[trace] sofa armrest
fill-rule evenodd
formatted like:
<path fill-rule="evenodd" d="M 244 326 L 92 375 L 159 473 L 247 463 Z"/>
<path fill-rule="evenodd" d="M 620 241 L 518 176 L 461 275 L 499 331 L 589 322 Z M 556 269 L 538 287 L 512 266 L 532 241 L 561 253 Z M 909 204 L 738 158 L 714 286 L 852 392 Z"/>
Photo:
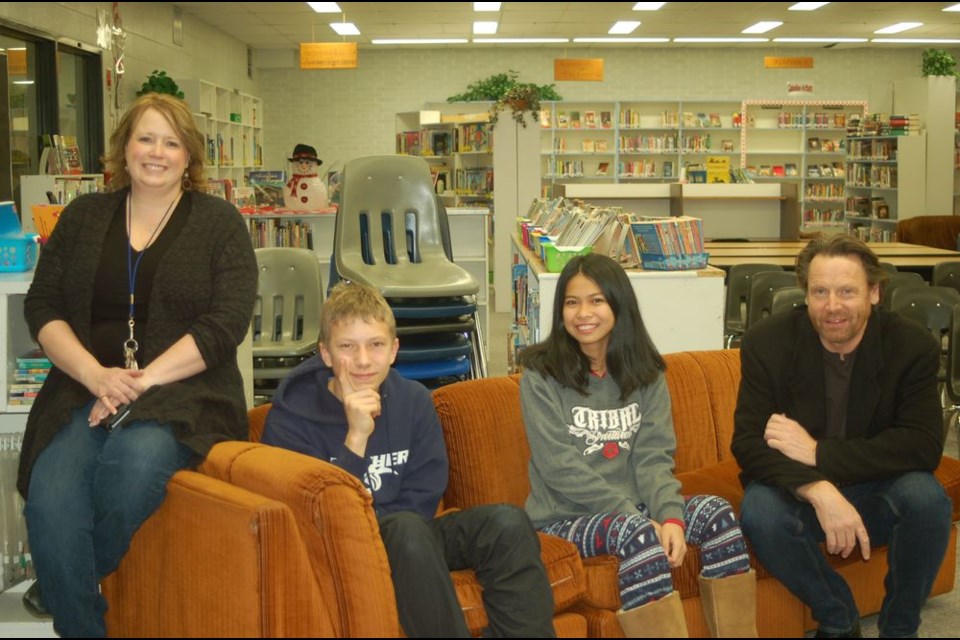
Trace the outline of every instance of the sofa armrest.
<path fill-rule="evenodd" d="M 323 600 L 330 608 L 335 635 L 342 637 L 398 637 L 401 633 L 389 565 L 369 493 L 357 479 L 335 466 L 315 458 L 280 448 L 255 443 L 230 441 L 214 446 L 199 469 L 203 473 L 264 496 L 287 506 L 293 515 Z"/>
<path fill-rule="evenodd" d="M 103 591 L 108 601 L 107 626 L 111 637 L 152 637 L 325 636 L 334 633 L 334 627 L 308 563 L 293 515 L 283 504 L 192 471 L 180 471 L 171 478 L 163 504 L 136 533 L 118 570 L 104 580 Z"/>

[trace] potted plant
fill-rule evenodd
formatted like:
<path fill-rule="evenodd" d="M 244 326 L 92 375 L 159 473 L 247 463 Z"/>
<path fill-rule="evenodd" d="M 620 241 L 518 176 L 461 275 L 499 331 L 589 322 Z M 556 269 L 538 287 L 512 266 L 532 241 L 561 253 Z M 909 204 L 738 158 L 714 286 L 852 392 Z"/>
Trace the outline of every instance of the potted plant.
<path fill-rule="evenodd" d="M 955 59 L 949 52 L 943 49 L 925 49 L 922 56 L 922 77 L 935 76 L 958 76 Z"/>
<path fill-rule="evenodd" d="M 448 98 L 447 102 L 472 101 L 493 101 L 490 110 L 490 122 L 495 124 L 498 120 L 500 112 L 509 107 L 513 113 L 513 119 L 526 128 L 525 114 L 530 114 L 534 122 L 538 122 L 541 100 L 562 100 L 561 96 L 554 90 L 554 84 L 539 86 L 533 83 L 521 83 L 517 81 L 518 72 L 511 70 L 506 73 L 497 74 L 470 84 L 465 92 Z"/>
<path fill-rule="evenodd" d="M 136 94 L 138 97 L 149 93 L 159 93 L 171 95 L 181 99 L 184 99 L 184 94 L 179 88 L 176 82 L 163 71 L 154 70 L 142 85 L 140 90 Z"/>

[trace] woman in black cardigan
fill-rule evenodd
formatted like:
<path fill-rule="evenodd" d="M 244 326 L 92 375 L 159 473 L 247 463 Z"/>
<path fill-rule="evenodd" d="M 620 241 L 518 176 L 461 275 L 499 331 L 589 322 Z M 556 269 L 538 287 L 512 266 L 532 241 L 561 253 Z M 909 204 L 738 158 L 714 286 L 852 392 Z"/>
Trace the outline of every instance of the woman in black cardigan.
<path fill-rule="evenodd" d="M 66 208 L 41 256 L 24 306 L 30 330 L 54 365 L 28 417 L 17 485 L 24 497 L 30 544 L 44 606 L 53 614 L 55 630 L 63 636 L 104 637 L 106 602 L 99 592 L 99 580 L 116 569 L 136 529 L 162 504 L 168 479 L 178 470 L 196 464 L 218 440 L 245 439 L 245 403 L 235 353 L 249 326 L 257 284 L 256 262 L 245 226 L 232 204 L 196 191 L 203 186 L 204 142 L 185 103 L 166 95 L 150 94 L 135 101 L 114 132 L 107 160 L 112 193 L 80 196 Z"/>

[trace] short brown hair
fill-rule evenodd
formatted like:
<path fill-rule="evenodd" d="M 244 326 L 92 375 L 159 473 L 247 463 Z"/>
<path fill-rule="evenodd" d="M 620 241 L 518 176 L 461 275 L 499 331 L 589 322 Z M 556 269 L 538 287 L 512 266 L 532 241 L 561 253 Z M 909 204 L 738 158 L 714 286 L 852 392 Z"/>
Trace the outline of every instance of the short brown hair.
<path fill-rule="evenodd" d="M 880 266 L 878 257 L 866 243 L 845 233 L 832 236 L 816 238 L 810 241 L 798 255 L 796 261 L 796 273 L 799 286 L 806 292 L 808 285 L 808 274 L 810 265 L 813 259 L 820 255 L 831 257 L 851 257 L 859 260 L 864 269 L 869 287 L 879 285 L 882 293 L 888 279 L 886 271 Z"/>
<path fill-rule="evenodd" d="M 333 326 L 338 323 L 361 319 L 366 322 L 382 322 L 387 325 L 392 338 L 396 338 L 396 325 L 394 316 L 390 307 L 379 291 L 366 285 L 355 283 L 341 282 L 334 287 L 321 307 L 320 318 L 320 331 L 319 342 L 325 344 L 330 335 Z"/>
<path fill-rule="evenodd" d="M 191 191 L 201 191 L 206 183 L 203 164 L 205 153 L 204 139 L 197 127 L 188 104 L 180 99 L 166 94 L 150 93 L 139 97 L 125 113 L 110 139 L 110 149 L 104 157 L 106 168 L 111 176 L 109 187 L 111 191 L 118 191 L 130 185 L 130 176 L 127 168 L 126 155 L 126 147 L 135 127 L 144 113 L 151 108 L 159 112 L 169 123 L 185 147 L 188 155 L 187 175 L 191 184 Z"/>

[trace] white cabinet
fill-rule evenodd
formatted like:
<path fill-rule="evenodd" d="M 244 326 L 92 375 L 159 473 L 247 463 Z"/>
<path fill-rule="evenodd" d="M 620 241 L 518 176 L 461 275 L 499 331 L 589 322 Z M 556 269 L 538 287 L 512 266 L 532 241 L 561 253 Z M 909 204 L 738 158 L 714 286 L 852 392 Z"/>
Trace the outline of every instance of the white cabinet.
<path fill-rule="evenodd" d="M 251 170 L 262 168 L 263 154 L 262 148 L 263 136 L 263 104 L 261 99 L 238 91 L 225 88 L 203 80 L 186 80 L 181 84 L 186 98 L 194 112 L 194 116 L 205 141 L 205 165 L 208 179 L 231 179 L 235 185 L 243 185 L 245 174 Z"/>
<path fill-rule="evenodd" d="M 9 389 L 16 366 L 16 358 L 32 350 L 36 345 L 30 337 L 26 322 L 23 316 L 23 302 L 33 276 L 33 271 L 18 273 L 0 273 L 0 322 L 3 326 L 3 337 L 0 341 L 0 362 L 3 366 L 0 370 L 0 401 L 2 408 L 0 412 L 0 432 L 12 433 L 23 431 L 29 406 L 8 404 Z"/>
<path fill-rule="evenodd" d="M 662 271 L 628 270 L 627 275 L 636 294 L 645 325 L 656 347 L 661 353 L 721 349 L 723 345 L 724 271 L 709 267 L 702 270 Z M 559 274 L 546 272 L 542 261 L 513 237 L 512 244 L 514 259 L 514 319 L 517 326 L 514 348 L 521 348 L 543 340 L 549 335 L 554 311 L 553 306 Z"/>

